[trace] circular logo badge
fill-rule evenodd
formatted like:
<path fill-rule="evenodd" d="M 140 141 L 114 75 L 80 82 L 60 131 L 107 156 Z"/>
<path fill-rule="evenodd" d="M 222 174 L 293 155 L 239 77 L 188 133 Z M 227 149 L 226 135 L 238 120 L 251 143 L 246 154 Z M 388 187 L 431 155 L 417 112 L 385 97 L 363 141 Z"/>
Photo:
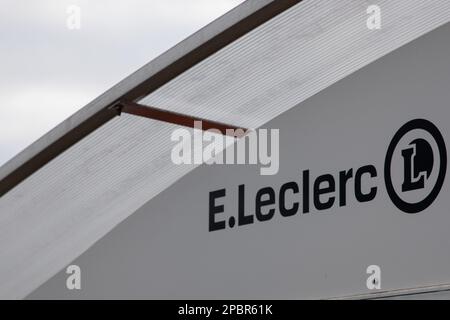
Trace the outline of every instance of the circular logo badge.
<path fill-rule="evenodd" d="M 388 194 L 395 206 L 404 212 L 412 214 L 420 212 L 430 206 L 437 197 L 443 185 L 446 173 L 447 163 L 447 156 L 445 143 L 442 135 L 436 126 L 428 120 L 420 119 L 415 119 L 402 126 L 395 134 L 388 148 L 385 160 L 384 174 L 385 182 Z"/>

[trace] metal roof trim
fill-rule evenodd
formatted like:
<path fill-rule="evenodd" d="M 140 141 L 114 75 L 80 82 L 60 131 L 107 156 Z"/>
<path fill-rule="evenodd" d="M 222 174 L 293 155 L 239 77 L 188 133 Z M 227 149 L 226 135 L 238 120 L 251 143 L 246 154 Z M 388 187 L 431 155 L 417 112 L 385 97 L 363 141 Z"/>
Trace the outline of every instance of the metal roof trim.
<path fill-rule="evenodd" d="M 77 142 L 116 116 L 116 111 L 108 109 L 122 99 L 134 101 L 144 94 L 150 93 L 185 71 L 252 30 L 303 0 L 247 0 L 227 13 L 215 20 L 153 60 L 108 90 L 26 148 L 6 163 L 0 167 L 0 197 L 13 188 L 22 181 Z"/>

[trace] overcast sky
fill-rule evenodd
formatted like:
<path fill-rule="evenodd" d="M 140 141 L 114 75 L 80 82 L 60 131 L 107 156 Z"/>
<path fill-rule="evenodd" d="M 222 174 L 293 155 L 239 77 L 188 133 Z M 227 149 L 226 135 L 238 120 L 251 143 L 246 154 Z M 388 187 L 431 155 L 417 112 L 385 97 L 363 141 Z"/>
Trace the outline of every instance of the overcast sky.
<path fill-rule="evenodd" d="M 244 0 L 38 0 L 0 0 L 0 149 L 0 166 L 59 123 L 99 95 L 130 74 L 197 30 L 242 2 Z M 67 20 L 71 15 L 66 11 L 72 4 L 81 8 L 81 29 L 70 30 L 67 26 Z"/>

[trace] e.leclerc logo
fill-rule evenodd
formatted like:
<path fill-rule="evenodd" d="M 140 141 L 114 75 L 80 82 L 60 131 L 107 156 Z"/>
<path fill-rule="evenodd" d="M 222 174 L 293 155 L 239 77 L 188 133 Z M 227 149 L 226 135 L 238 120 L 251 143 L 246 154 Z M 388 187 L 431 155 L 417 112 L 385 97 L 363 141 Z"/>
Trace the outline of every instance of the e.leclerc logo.
<path fill-rule="evenodd" d="M 385 161 L 384 176 L 387 191 L 390 198 L 396 207 L 406 213 L 414 214 L 422 211 L 429 207 L 437 197 L 443 185 L 446 173 L 447 165 L 447 156 L 445 143 L 442 135 L 436 126 L 428 120 L 420 119 L 416 119 L 407 123 L 400 128 L 394 136 L 388 148 Z"/>
<path fill-rule="evenodd" d="M 277 190 L 270 186 L 261 188 L 257 191 L 254 200 L 254 213 L 245 212 L 246 194 L 246 185 L 242 184 L 238 186 L 238 209 L 237 216 L 221 217 L 225 210 L 225 204 L 220 200 L 228 195 L 225 188 L 209 192 L 209 232 L 229 228 L 251 224 L 256 221 L 266 222 L 272 219 L 277 213 L 283 217 L 291 217 L 299 213 L 308 214 L 314 209 L 318 212 L 338 206 L 343 207 L 347 205 L 349 197 L 353 194 L 354 201 L 362 203 L 371 201 L 375 199 L 378 191 L 377 181 L 378 171 L 374 165 L 364 165 L 358 168 L 352 168 L 334 173 L 323 174 L 316 177 L 312 177 L 310 170 L 303 170 L 300 180 L 300 184 L 296 181 L 290 181 L 285 183 Z M 445 144 L 442 134 L 436 126 L 428 120 L 416 119 L 405 123 L 394 135 L 387 149 L 384 165 L 384 179 L 387 192 L 393 204 L 400 210 L 409 214 L 419 213 L 427 208 L 436 200 L 444 183 L 447 166 L 447 153 Z"/>

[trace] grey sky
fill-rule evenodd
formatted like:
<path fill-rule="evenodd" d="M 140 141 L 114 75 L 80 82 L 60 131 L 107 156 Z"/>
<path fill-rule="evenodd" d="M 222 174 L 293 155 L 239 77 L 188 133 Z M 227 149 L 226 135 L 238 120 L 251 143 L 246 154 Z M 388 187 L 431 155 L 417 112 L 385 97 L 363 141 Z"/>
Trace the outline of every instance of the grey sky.
<path fill-rule="evenodd" d="M 0 0 L 0 97 L 2 103 L 0 107 L 0 166 L 5 162 L 80 108 L 122 79 L 172 46 L 243 1 L 239 0 L 41 0 Z M 81 30 L 69 30 L 66 25 L 68 15 L 66 11 L 69 5 L 78 5 L 81 9 Z"/>

